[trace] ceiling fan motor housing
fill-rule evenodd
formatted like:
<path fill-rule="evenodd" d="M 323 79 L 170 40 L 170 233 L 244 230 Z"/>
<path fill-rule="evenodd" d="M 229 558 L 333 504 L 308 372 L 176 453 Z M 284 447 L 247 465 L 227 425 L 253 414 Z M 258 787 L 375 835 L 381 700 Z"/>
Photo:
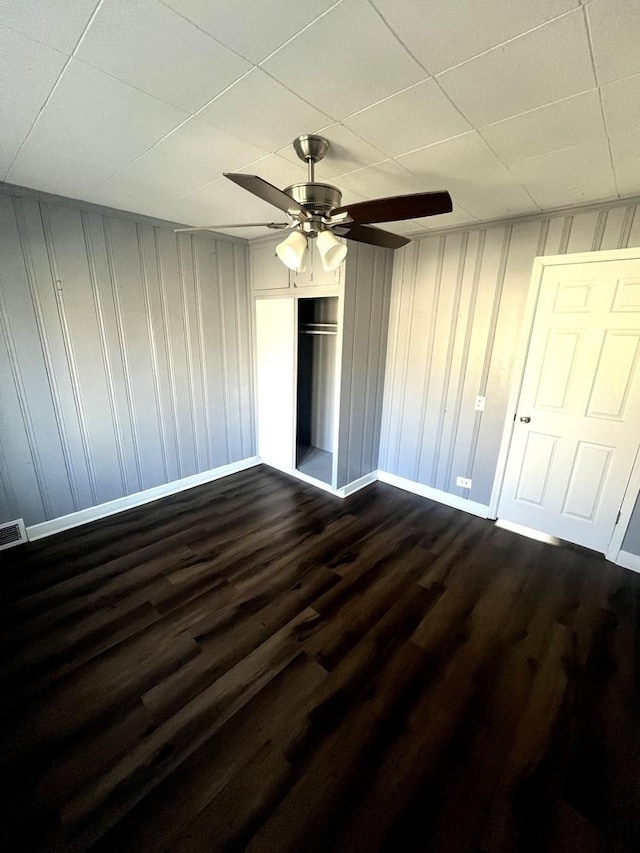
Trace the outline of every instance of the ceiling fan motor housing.
<path fill-rule="evenodd" d="M 301 221 L 302 230 L 314 234 L 325 227 L 322 217 L 329 215 L 333 209 L 340 206 L 342 195 L 339 189 L 331 185 L 320 183 L 299 183 L 285 188 L 284 192 L 296 201 L 312 214 L 311 219 Z"/>

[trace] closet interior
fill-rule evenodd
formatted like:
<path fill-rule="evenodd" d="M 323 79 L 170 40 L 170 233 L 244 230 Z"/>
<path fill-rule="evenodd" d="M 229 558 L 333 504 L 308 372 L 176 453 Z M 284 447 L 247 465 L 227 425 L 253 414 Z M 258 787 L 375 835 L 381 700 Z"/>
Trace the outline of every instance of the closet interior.
<path fill-rule="evenodd" d="M 296 447 L 296 467 L 300 472 L 329 484 L 333 483 L 334 421 L 336 410 L 336 372 L 338 317 L 338 297 L 326 297 L 302 298 L 297 300 L 297 329 L 298 335 Z"/>

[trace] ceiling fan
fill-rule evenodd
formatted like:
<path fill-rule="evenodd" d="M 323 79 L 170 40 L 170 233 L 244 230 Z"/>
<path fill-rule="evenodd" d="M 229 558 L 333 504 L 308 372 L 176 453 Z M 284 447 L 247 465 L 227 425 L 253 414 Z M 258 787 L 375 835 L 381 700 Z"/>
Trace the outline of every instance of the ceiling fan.
<path fill-rule="evenodd" d="M 371 226 L 371 223 L 397 221 L 452 212 L 452 202 L 448 191 L 437 191 L 382 198 L 341 206 L 342 193 L 337 187 L 315 181 L 315 164 L 324 157 L 329 147 L 329 141 L 320 135 L 301 135 L 293 141 L 297 156 L 308 165 L 308 182 L 293 184 L 282 191 L 258 176 L 238 173 L 223 173 L 226 178 L 284 212 L 289 220 L 285 222 L 228 224 L 195 228 L 179 228 L 178 232 L 191 232 L 246 227 L 261 227 L 292 232 L 275 250 L 286 267 L 296 270 L 303 270 L 308 250 L 308 239 L 317 238 L 321 260 L 326 271 L 334 269 L 346 258 L 347 246 L 338 240 L 338 236 L 364 243 L 394 249 L 411 242 L 408 238 Z"/>

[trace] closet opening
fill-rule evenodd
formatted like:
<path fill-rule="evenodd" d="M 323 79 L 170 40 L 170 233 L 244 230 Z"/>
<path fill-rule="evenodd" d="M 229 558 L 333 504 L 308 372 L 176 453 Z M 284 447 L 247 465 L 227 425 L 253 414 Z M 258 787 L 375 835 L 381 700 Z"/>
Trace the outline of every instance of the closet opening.
<path fill-rule="evenodd" d="M 338 297 L 298 298 L 297 422 L 296 431 L 296 468 L 303 473 L 328 484 L 332 483 L 336 381 Z"/>

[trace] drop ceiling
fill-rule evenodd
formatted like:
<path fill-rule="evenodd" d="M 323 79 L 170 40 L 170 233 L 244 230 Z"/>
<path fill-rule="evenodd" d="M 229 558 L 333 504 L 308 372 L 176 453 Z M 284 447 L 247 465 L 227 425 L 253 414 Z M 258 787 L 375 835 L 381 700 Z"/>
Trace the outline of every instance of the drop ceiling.
<path fill-rule="evenodd" d="M 7 182 L 192 225 L 277 219 L 279 213 L 223 178 L 223 170 L 255 173 L 282 188 L 306 177 L 290 143 L 298 134 L 322 132 L 332 145 L 316 176 L 342 188 L 344 203 L 388 195 L 448 188 L 455 204 L 453 214 L 393 224 L 390 229 L 404 234 L 640 194 L 640 3 L 636 0 L 355 0 L 100 0 L 0 0 L 0 178 Z M 260 228 L 229 232 L 249 239 L 268 233 Z"/>

